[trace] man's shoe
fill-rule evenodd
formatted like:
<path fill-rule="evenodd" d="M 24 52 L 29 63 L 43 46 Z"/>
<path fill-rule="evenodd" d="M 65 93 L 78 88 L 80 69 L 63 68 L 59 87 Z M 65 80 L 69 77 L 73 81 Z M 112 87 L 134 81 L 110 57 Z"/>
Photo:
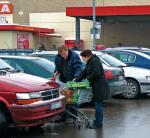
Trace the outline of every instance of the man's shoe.
<path fill-rule="evenodd" d="M 93 125 L 89 125 L 88 128 L 91 129 L 96 129 L 104 127 L 102 125 L 100 126 L 92 124 Z"/>
<path fill-rule="evenodd" d="M 93 120 L 93 124 L 91 124 L 99 127 L 102 127 L 103 125 L 103 123 L 99 123 L 95 120 Z"/>

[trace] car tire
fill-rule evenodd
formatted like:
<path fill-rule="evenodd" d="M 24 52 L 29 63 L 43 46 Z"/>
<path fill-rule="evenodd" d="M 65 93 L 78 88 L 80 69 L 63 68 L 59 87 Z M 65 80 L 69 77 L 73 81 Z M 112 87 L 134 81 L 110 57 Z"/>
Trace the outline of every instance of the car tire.
<path fill-rule="evenodd" d="M 4 134 L 8 127 L 8 121 L 4 113 L 0 110 L 0 134 Z"/>
<path fill-rule="evenodd" d="M 135 80 L 131 79 L 126 79 L 127 83 L 127 91 L 126 91 L 123 93 L 122 94 L 123 97 L 127 99 L 133 99 L 138 97 L 140 93 L 140 89 L 138 84 Z"/>

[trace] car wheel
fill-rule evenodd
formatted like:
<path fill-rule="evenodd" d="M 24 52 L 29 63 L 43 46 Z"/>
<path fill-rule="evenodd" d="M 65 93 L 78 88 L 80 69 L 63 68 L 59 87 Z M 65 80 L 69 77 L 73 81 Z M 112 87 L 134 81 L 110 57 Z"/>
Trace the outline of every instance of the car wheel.
<path fill-rule="evenodd" d="M 126 79 L 127 83 L 127 91 L 126 91 L 123 93 L 122 94 L 123 97 L 127 99 L 132 99 L 138 97 L 140 93 L 140 89 L 138 84 L 135 80 L 131 79 Z"/>
<path fill-rule="evenodd" d="M 8 122 L 6 117 L 4 113 L 0 110 L 0 134 L 4 134 L 7 129 L 8 125 Z"/>

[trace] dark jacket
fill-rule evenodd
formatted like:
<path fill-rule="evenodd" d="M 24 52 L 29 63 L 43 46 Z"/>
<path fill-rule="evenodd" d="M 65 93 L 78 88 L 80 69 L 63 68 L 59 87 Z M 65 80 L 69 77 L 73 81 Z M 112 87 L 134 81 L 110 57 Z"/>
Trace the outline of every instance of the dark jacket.
<path fill-rule="evenodd" d="M 99 58 L 95 55 L 93 55 L 88 61 L 85 67 L 85 68 L 81 74 L 77 79 L 76 81 L 81 81 L 83 79 L 87 78 L 89 81 L 91 85 L 93 94 L 93 98 L 95 102 L 100 102 L 104 100 L 109 98 L 110 97 L 110 93 L 109 86 L 105 77 L 105 76 L 104 72 L 103 67 Z"/>
<path fill-rule="evenodd" d="M 68 58 L 66 60 L 63 58 L 58 54 L 55 59 L 55 71 L 58 71 L 60 74 L 60 81 L 64 82 L 65 84 L 68 81 L 72 81 L 73 79 L 78 77 L 81 74 L 82 70 L 82 63 L 80 58 L 78 54 L 73 51 L 69 49 L 68 56 Z"/>

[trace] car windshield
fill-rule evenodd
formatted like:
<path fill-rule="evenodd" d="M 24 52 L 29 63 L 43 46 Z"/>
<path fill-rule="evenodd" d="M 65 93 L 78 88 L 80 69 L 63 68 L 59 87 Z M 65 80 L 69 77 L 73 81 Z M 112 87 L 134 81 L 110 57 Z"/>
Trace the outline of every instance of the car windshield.
<path fill-rule="evenodd" d="M 128 66 L 126 64 L 115 58 L 107 54 L 101 54 L 103 55 L 98 55 L 98 56 L 110 65 L 114 67 L 123 67 Z"/>
<path fill-rule="evenodd" d="M 50 61 L 46 59 L 40 58 L 36 58 L 38 59 L 34 59 L 34 63 L 35 62 L 44 68 L 45 68 L 50 71 L 53 72 L 54 72 L 55 68 L 54 62 L 53 64 L 51 61 Z"/>
<path fill-rule="evenodd" d="M 15 71 L 15 69 L 8 64 L 2 60 L 0 58 L 0 70 L 13 71 Z"/>

